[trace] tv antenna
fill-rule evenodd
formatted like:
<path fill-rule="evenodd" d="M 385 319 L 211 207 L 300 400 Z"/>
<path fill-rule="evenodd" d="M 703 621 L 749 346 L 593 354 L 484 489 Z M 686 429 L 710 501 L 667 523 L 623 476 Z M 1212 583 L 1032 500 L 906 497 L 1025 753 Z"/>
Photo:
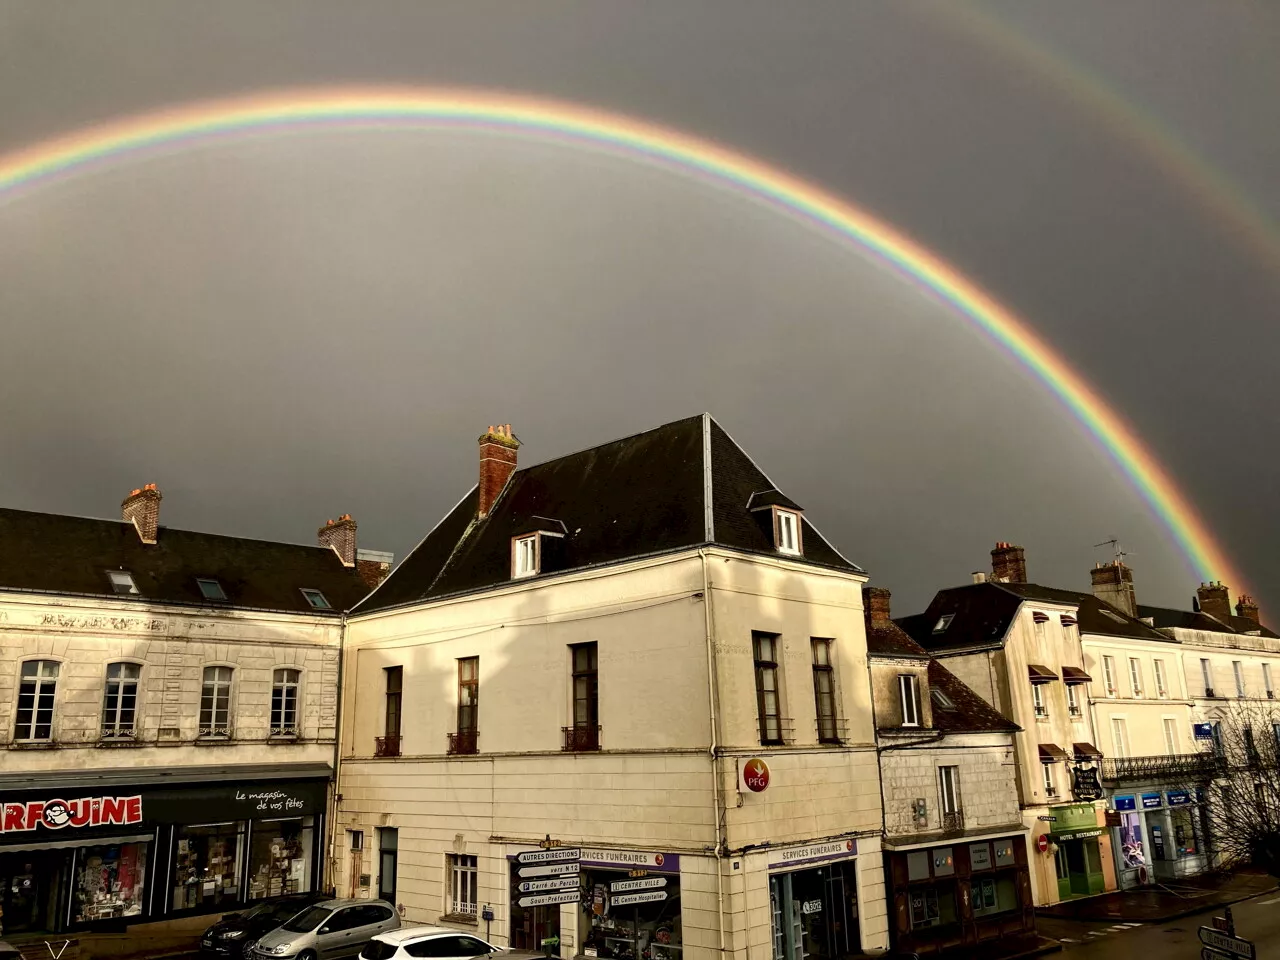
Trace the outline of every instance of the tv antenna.
<path fill-rule="evenodd" d="M 1113 551 L 1115 563 L 1121 563 L 1125 557 L 1130 555 L 1122 549 L 1120 542 L 1115 536 L 1094 546 L 1096 548 L 1106 546 L 1110 546 Z"/>

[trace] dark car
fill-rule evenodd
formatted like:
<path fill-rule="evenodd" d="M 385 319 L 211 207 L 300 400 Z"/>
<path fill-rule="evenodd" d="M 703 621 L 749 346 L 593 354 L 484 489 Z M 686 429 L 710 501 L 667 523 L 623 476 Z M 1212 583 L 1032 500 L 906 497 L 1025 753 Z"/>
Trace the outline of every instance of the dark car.
<path fill-rule="evenodd" d="M 201 939 L 200 947 L 201 953 L 210 956 L 243 958 L 250 956 L 252 948 L 263 935 L 275 929 L 314 903 L 328 899 L 323 893 L 288 896 L 262 902 L 241 913 L 228 914 L 206 930 Z"/>

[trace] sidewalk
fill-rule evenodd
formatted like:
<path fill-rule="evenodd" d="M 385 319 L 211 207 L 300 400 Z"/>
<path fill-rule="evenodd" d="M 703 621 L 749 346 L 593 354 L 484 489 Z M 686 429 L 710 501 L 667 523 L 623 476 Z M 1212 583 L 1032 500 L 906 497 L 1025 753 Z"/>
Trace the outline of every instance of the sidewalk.
<path fill-rule="evenodd" d="M 1104 921 L 1121 920 L 1145 922 L 1161 922 L 1177 919 L 1212 907 L 1236 903 L 1277 889 L 1277 879 L 1259 871 L 1243 870 L 1232 874 L 1213 874 L 1179 879 L 1166 884 L 1125 891 L 1113 892 L 1037 908 L 1037 916 L 1080 921 Z"/>

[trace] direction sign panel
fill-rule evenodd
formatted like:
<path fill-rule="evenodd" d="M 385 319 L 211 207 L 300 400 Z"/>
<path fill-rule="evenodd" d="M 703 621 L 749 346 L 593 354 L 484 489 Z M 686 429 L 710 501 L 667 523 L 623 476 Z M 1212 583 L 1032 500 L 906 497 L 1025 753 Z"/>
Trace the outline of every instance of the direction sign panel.
<path fill-rule="evenodd" d="M 1201 960 L 1237 960 L 1231 954 L 1227 954 L 1209 947 L 1202 947 L 1201 956 Z"/>
<path fill-rule="evenodd" d="M 577 903 L 580 899 L 580 892 L 576 889 L 572 890 L 526 896 L 519 898 L 518 903 L 521 907 L 547 906 L 571 903 Z"/>
<path fill-rule="evenodd" d="M 1199 930 L 1199 938 L 1201 943 L 1223 953 L 1252 960 L 1256 959 L 1256 945 L 1251 941 L 1226 934 L 1211 927 L 1201 926 Z"/>
<path fill-rule="evenodd" d="M 526 881 L 520 882 L 517 886 L 519 892 L 528 893 L 560 890 L 579 889 L 579 877 L 571 876 L 548 879 Z"/>
<path fill-rule="evenodd" d="M 663 890 L 623 894 L 609 898 L 611 906 L 615 906 L 662 901 L 667 898 L 667 892 Z"/>
<path fill-rule="evenodd" d="M 554 848 L 545 850 L 533 850 L 520 852 L 516 857 L 518 864 L 540 864 L 570 862 L 575 862 L 579 860 L 581 851 L 577 848 Z"/>
<path fill-rule="evenodd" d="M 518 869 L 519 876 L 523 878 L 577 875 L 579 871 L 579 863 L 575 861 L 566 863 L 523 866 Z"/>
<path fill-rule="evenodd" d="M 664 877 L 649 877 L 647 878 L 618 881 L 610 883 L 610 893 L 619 893 L 629 891 L 651 889 L 659 889 L 665 887 L 668 879 Z"/>

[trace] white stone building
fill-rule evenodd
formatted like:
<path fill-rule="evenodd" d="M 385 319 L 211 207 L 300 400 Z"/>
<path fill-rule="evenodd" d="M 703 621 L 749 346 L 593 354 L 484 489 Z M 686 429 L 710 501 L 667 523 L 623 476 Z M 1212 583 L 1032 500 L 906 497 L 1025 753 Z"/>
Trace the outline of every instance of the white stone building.
<path fill-rule="evenodd" d="M 833 957 L 887 946 L 880 801 L 860 588 L 866 576 L 838 553 L 709 416 L 702 415 L 519 471 L 510 428 L 493 428 L 480 440 L 481 480 L 349 619 L 336 821 L 340 893 L 392 896 L 410 920 L 477 930 L 499 945 L 534 947 L 554 935 L 564 957 Z"/>
<path fill-rule="evenodd" d="M 334 761 L 342 611 L 367 593 L 377 565 L 357 571 L 353 522 L 348 517 L 321 530 L 326 545 L 298 546 L 176 530 L 159 524 L 160 491 L 149 485 L 125 498 L 121 520 L 102 520 L 0 509 L 0 900 L 4 937 L 14 940 L 61 931 L 118 930 L 140 924 L 138 938 L 175 924 L 271 897 L 320 889 L 324 879 L 323 837 Z"/>

